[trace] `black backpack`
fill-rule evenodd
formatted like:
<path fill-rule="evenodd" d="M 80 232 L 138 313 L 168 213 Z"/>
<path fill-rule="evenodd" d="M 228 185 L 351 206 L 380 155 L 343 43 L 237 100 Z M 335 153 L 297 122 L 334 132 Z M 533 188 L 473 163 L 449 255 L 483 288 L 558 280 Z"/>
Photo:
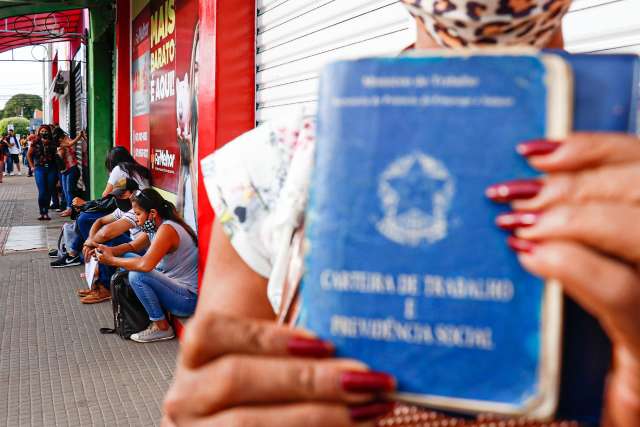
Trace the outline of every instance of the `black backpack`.
<path fill-rule="evenodd" d="M 117 201 L 116 197 L 111 194 L 106 196 L 99 199 L 88 201 L 84 205 L 80 206 L 72 206 L 72 210 L 71 219 L 75 220 L 80 214 L 84 212 L 89 213 L 104 213 L 104 215 L 110 214 L 118 208 Z"/>
<path fill-rule="evenodd" d="M 122 339 L 129 339 L 131 335 L 146 329 L 151 322 L 148 314 L 131 287 L 128 280 L 128 271 L 117 271 L 112 277 L 110 283 L 114 324 L 114 328 L 100 328 L 101 334 L 108 334 L 117 333 Z"/>

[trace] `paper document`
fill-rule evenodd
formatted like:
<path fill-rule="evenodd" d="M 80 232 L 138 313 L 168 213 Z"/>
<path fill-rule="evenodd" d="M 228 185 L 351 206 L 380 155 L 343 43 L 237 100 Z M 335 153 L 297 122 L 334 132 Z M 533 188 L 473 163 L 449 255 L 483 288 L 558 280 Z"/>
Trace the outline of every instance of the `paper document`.
<path fill-rule="evenodd" d="M 97 268 L 98 262 L 96 258 L 92 256 L 87 260 L 89 261 L 85 263 L 85 276 L 88 287 L 91 288 L 92 286 L 93 281 Z"/>

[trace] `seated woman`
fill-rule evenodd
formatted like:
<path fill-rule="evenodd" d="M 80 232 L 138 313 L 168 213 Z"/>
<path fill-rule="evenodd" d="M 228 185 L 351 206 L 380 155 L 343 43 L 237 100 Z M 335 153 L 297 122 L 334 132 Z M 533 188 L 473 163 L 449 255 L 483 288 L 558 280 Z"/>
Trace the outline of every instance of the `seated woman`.
<path fill-rule="evenodd" d="M 143 231 L 132 242 L 112 247 L 97 244 L 96 257 L 100 263 L 129 270 L 129 283 L 144 306 L 152 322 L 149 328 L 131 336 L 132 340 L 143 343 L 170 339 L 176 336 L 165 317 L 164 310 L 178 316 L 189 316 L 194 312 L 197 298 L 198 260 L 197 238 L 195 233 L 178 214 L 173 204 L 163 199 L 159 193 L 151 188 L 135 192 L 131 199 L 137 222 Z M 132 252 L 138 253 L 147 249 L 143 256 L 121 256 Z"/>
<path fill-rule="evenodd" d="M 307 124 L 283 129 L 276 125 L 246 134 L 219 150 L 212 161 L 215 171 L 208 189 L 216 214 L 204 276 L 201 305 L 186 329 L 174 382 L 165 399 L 165 425 L 353 426 L 372 425 L 392 407 L 376 399 L 396 386 L 392 377 L 372 371 L 357 361 L 331 358 L 332 344 L 311 338 L 307 332 L 274 324 L 274 308 L 278 303 L 278 290 L 267 289 L 276 256 L 275 234 L 273 217 L 282 189 L 282 175 L 291 170 L 288 162 L 310 137 Z M 524 196 L 512 182 L 504 185 L 515 210 L 540 212 L 535 225 L 517 229 L 511 242 L 523 267 L 539 277 L 560 279 L 567 294 L 599 320 L 613 343 L 613 362 L 607 384 L 603 425 L 619 427 L 640 426 L 640 271 L 638 189 L 640 185 L 640 142 L 635 136 L 599 133 L 572 134 L 561 143 L 538 141 L 521 144 L 520 151 L 533 167 L 545 174 L 537 193 Z M 403 0 L 416 18 L 417 30 L 416 48 L 513 45 L 562 48 L 561 18 L 569 6 L 570 0 L 534 0 L 523 2 L 492 0 L 465 1 Z M 386 421 L 384 425 L 424 425 L 428 423 L 403 424 Z M 510 14 L 499 11 L 511 8 L 521 9 Z M 458 424 L 447 420 L 437 425 Z M 285 143 L 292 135 L 297 141 Z M 253 157 L 246 153 L 263 153 Z M 514 31 L 516 26 L 527 30 Z"/>
<path fill-rule="evenodd" d="M 150 170 L 136 162 L 126 148 L 118 146 L 110 150 L 105 161 L 105 166 L 109 172 L 109 176 L 103 192 L 102 197 L 108 196 L 116 186 L 120 185 L 128 179 L 133 179 L 141 190 L 149 187 L 151 175 Z M 81 251 L 84 243 L 90 232 L 91 228 L 97 219 L 106 215 L 110 212 L 81 212 L 76 221 L 80 232 L 80 236 L 74 243 L 72 249 L 77 252 Z M 80 207 L 88 202 L 76 196 L 72 201 L 73 206 Z"/>

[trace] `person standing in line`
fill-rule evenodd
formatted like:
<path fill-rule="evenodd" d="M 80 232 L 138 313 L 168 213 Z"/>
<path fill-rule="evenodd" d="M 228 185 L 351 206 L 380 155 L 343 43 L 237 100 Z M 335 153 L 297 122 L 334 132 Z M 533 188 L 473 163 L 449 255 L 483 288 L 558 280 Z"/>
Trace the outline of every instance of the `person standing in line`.
<path fill-rule="evenodd" d="M 4 171 L 5 165 L 5 151 L 6 143 L 3 135 L 0 139 L 0 183 L 4 182 L 3 181 L 3 176 L 5 175 Z"/>
<path fill-rule="evenodd" d="M 27 153 L 30 146 L 33 141 L 36 137 L 33 129 L 29 131 L 29 135 L 25 136 L 21 141 L 22 151 L 22 162 L 24 166 L 28 168 L 28 175 L 29 177 L 33 176 L 33 172 L 28 162 L 27 157 Z"/>
<path fill-rule="evenodd" d="M 21 151 L 20 147 L 20 143 L 18 138 L 15 134 L 13 129 L 9 129 L 8 132 L 7 141 L 9 152 L 7 171 L 11 177 L 14 175 L 13 169 L 15 164 L 18 171 L 18 175 L 22 175 L 19 156 Z"/>
<path fill-rule="evenodd" d="M 35 178 L 38 189 L 38 201 L 40 213 L 39 220 L 51 220 L 48 214 L 50 201 L 52 197 L 52 192 L 56 192 L 56 181 L 58 172 L 55 160 L 57 146 L 52 140 L 52 131 L 50 125 L 41 125 L 38 130 L 38 137 L 31 145 L 27 154 L 27 158 L 31 167 L 34 171 Z"/>
<path fill-rule="evenodd" d="M 83 137 L 83 133 L 79 133 L 76 138 L 71 139 L 62 128 L 58 127 L 53 130 L 53 140 L 58 147 L 58 154 L 62 160 L 63 166 L 60 170 L 60 181 L 62 185 L 63 194 L 66 201 L 66 209 L 59 215 L 62 217 L 70 216 L 72 211 L 71 208 L 74 195 L 80 175 L 80 171 L 78 167 L 78 162 L 76 155 L 75 144 Z"/>

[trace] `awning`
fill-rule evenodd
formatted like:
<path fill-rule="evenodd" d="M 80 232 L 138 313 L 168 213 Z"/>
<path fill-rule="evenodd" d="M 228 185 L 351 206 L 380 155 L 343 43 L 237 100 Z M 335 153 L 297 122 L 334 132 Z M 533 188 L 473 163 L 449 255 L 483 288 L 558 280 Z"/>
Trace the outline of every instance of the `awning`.
<path fill-rule="evenodd" d="M 0 19 L 0 53 L 17 48 L 46 43 L 66 41 L 82 38 L 83 34 L 82 21 L 82 9 L 74 10 L 23 15 Z"/>

